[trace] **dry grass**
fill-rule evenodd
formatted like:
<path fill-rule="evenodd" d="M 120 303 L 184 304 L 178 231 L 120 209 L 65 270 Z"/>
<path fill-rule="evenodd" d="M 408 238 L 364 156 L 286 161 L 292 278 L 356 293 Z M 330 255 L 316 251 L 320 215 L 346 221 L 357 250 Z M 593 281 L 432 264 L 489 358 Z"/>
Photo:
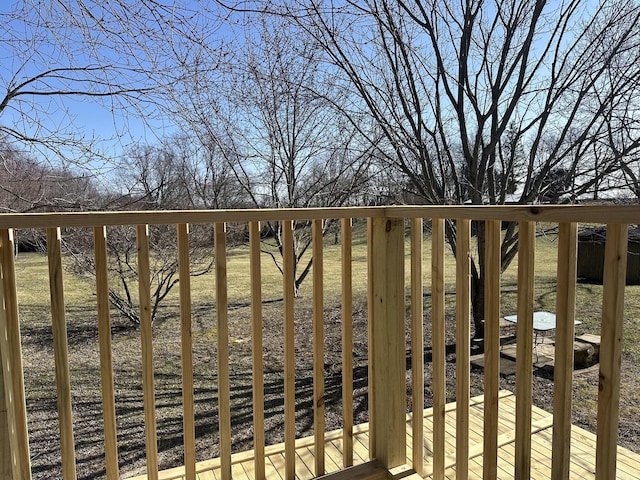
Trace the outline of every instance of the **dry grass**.
<path fill-rule="evenodd" d="M 42 255 L 30 254 L 18 257 L 17 271 L 31 444 L 35 478 L 56 478 L 60 476 L 60 457 L 56 422 L 57 418 L 46 259 Z M 95 299 L 92 286 L 66 273 L 65 288 L 79 478 L 96 478 L 104 475 L 100 386 Z M 167 299 L 154 326 L 154 342 L 157 414 L 161 469 L 182 463 L 182 433 L 180 373 L 180 325 L 176 290 Z M 211 274 L 192 279 L 198 461 L 218 455 L 215 294 L 215 277 Z M 252 447 L 250 368 L 249 258 L 247 248 L 232 248 L 228 255 L 228 279 L 231 331 L 233 440 L 236 451 Z M 121 474 L 144 472 L 141 369 L 139 333 L 113 311 L 113 346 Z M 282 440 L 282 278 L 268 255 L 263 255 L 265 371 L 265 406 L 267 414 L 267 441 L 274 443 Z M 627 291 L 626 304 L 621 415 L 621 443 L 638 451 L 635 440 L 640 434 L 640 384 L 640 286 L 630 286 Z M 337 429 L 340 425 L 340 248 L 327 241 L 325 255 L 325 300 L 327 426 Z M 354 364 L 356 421 L 366 420 L 366 253 L 365 236 L 362 224 L 356 224 L 354 238 Z M 311 306 L 311 280 L 309 276 L 296 303 L 297 429 L 299 436 L 312 433 Z M 540 237 L 537 245 L 536 308 L 553 310 L 555 306 L 556 245 L 554 236 Z M 574 421 L 594 431 L 597 405 L 597 371 L 576 375 L 575 386 Z M 577 316 L 583 323 L 577 328 L 580 333 L 599 333 L 602 286 L 578 284 Z M 453 320 L 455 297 L 454 260 L 449 253 L 446 260 L 448 379 L 448 400 L 454 400 L 455 365 Z M 502 314 L 515 313 L 517 260 L 502 276 Z M 540 371 L 534 377 L 534 394 L 537 405 L 549 410 L 553 384 L 548 373 Z M 429 238 L 425 238 L 425 345 L 430 346 L 429 269 Z M 482 392 L 482 372 L 472 371 L 473 395 Z M 501 388 L 515 389 L 514 378 L 501 378 Z M 431 374 L 428 363 L 425 372 L 428 405 Z"/>

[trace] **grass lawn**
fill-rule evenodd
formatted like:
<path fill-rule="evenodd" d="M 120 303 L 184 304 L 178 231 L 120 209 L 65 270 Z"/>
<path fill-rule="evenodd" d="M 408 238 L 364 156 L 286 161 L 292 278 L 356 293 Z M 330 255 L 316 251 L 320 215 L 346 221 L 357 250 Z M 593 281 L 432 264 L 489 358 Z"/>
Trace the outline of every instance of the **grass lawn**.
<path fill-rule="evenodd" d="M 35 479 L 60 477 L 55 385 L 46 257 L 38 254 L 21 254 L 16 261 L 31 445 Z M 104 475 L 100 383 L 94 286 L 65 272 L 65 291 L 79 478 L 93 478 Z M 230 325 L 233 441 L 236 452 L 252 446 L 250 309 L 249 302 L 249 258 L 246 246 L 228 249 L 228 288 Z M 154 341 L 157 417 L 161 469 L 182 463 L 182 429 L 180 375 L 180 325 L 177 287 L 167 298 L 154 325 Z M 193 324 L 198 461 L 218 456 L 215 293 L 214 273 L 192 278 Z M 121 474 L 132 474 L 144 471 L 144 440 L 139 330 L 113 311 L 113 346 Z M 267 254 L 263 256 L 264 333 L 266 434 L 269 444 L 283 439 L 282 322 L 282 277 Z M 640 437 L 640 298 L 640 286 L 629 286 L 626 292 L 620 434 L 622 444 L 639 452 L 635 439 Z M 325 248 L 325 359 L 327 428 L 340 428 L 340 356 L 340 247 L 328 239 Z M 357 422 L 366 421 L 366 332 L 366 237 L 362 224 L 354 225 L 353 268 L 354 300 L 354 406 Z M 296 357 L 297 435 L 312 433 L 311 275 L 303 285 L 296 306 Z M 555 307 L 556 238 L 553 234 L 538 238 L 536 258 L 536 309 L 553 311 Z M 597 406 L 598 369 L 576 373 L 574 381 L 574 422 L 594 431 Z M 578 333 L 599 333 L 602 286 L 579 283 L 577 305 Z M 447 255 L 446 266 L 448 368 L 447 372 L 448 400 L 454 400 L 455 384 L 454 324 L 455 300 L 454 257 Z M 502 276 L 502 315 L 516 312 L 517 258 Z M 548 372 L 536 372 L 534 379 L 534 402 L 550 411 L 553 387 Z M 425 238 L 425 346 L 430 349 L 430 237 Z M 472 395 L 482 393 L 482 372 L 472 370 Z M 430 405 L 430 365 L 425 366 L 426 405 Z M 501 388 L 515 389 L 515 378 L 501 378 Z"/>

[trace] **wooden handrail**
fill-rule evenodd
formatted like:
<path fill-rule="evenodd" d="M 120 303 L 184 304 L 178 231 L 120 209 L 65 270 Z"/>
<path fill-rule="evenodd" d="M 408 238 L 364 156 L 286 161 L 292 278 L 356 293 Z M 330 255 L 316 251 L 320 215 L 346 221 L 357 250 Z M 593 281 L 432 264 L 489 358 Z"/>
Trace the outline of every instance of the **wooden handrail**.
<path fill-rule="evenodd" d="M 640 216 L 640 205 L 591 206 L 587 205 L 481 206 L 434 206 L 347 207 L 283 209 L 194 210 L 178 211 L 148 211 L 40 213 L 17 214 L 9 213 L 0 213 L 0 229 L 42 228 L 61 227 L 85 227 L 146 224 L 150 225 L 187 223 L 192 224 L 207 224 L 231 222 L 267 222 L 322 219 L 365 218 L 444 218 L 483 221 L 487 220 L 545 222 L 559 223 L 568 222 L 611 224 L 635 224 Z"/>

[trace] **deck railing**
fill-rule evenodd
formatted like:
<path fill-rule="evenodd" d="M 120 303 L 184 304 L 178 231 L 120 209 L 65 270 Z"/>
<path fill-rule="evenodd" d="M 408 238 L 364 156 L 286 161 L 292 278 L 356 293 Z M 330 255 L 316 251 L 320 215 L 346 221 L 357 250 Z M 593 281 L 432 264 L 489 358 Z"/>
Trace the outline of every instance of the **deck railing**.
<path fill-rule="evenodd" d="M 519 223 L 517 338 L 515 477 L 529 479 L 531 452 L 532 367 L 535 245 L 536 222 L 558 223 L 557 323 L 553 413 L 553 478 L 568 478 L 569 468 L 578 222 L 607 224 L 598 401 L 596 478 L 615 478 L 621 350 L 628 224 L 640 222 L 640 207 L 572 207 L 460 207 L 410 206 L 404 207 L 279 210 L 91 213 L 0 215 L 0 263 L 2 278 L 0 321 L 1 382 L 0 411 L 0 478 L 31 479 L 31 468 L 15 268 L 13 230 L 37 228 L 46 230 L 60 443 L 64 479 L 76 478 L 74 438 L 62 267 L 61 227 L 93 229 L 106 473 L 109 479 L 118 479 L 118 440 L 112 359 L 106 234 L 113 225 L 136 225 L 139 289 L 147 477 L 158 478 L 158 441 L 156 433 L 148 224 L 176 225 L 180 279 L 181 356 L 185 478 L 196 479 L 196 469 L 189 248 L 189 224 L 214 224 L 217 336 L 219 447 L 222 479 L 231 479 L 231 418 L 229 366 L 229 323 L 227 303 L 226 222 L 247 222 L 249 232 L 251 285 L 253 422 L 256 478 L 265 477 L 265 438 L 263 394 L 262 305 L 259 221 L 282 222 L 283 268 L 285 467 L 282 476 L 289 479 L 295 478 L 295 431 L 294 245 L 293 220 L 312 221 L 313 288 L 313 415 L 316 475 L 324 474 L 324 405 L 323 258 L 322 221 L 339 218 L 342 238 L 342 383 L 343 467 L 353 464 L 353 426 L 351 238 L 351 218 L 368 219 L 368 253 L 369 411 L 371 455 L 390 468 L 406 462 L 405 228 L 410 227 L 411 403 L 420 413 L 424 402 L 423 219 L 431 223 L 431 274 L 426 286 L 431 293 L 433 422 L 432 459 L 424 460 L 422 415 L 412 416 L 412 466 L 418 474 L 443 478 L 445 468 L 455 463 L 458 478 L 465 478 L 472 449 L 469 442 L 470 372 L 470 296 L 471 220 L 486 222 L 484 421 L 483 465 L 485 478 L 497 478 L 498 419 L 501 220 Z M 453 219 L 456 230 L 456 458 L 445 457 L 445 222 Z"/>

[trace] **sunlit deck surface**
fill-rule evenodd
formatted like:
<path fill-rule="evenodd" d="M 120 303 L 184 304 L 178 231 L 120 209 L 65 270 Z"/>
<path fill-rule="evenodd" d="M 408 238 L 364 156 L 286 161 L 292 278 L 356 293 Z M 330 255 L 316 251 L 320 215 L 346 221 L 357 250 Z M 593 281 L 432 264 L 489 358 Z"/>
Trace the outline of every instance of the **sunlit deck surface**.
<path fill-rule="evenodd" d="M 499 396 L 498 479 L 514 479 L 515 437 L 515 395 L 508 391 L 501 391 Z M 532 412 L 532 460 L 531 479 L 551 479 L 552 424 L 554 419 L 551 414 L 534 406 Z M 595 478 L 596 435 L 574 425 L 572 429 L 571 454 L 571 477 L 576 479 Z M 470 448 L 469 479 L 482 479 L 483 415 L 483 396 L 471 398 L 470 416 Z M 296 479 L 312 479 L 314 466 L 313 436 L 296 441 Z M 446 421 L 447 468 L 445 475 L 447 479 L 455 479 L 455 437 L 456 403 L 449 403 L 446 408 Z M 637 479 L 640 471 L 640 455 L 618 445 L 617 462 L 617 479 Z M 342 467 L 342 430 L 337 430 L 326 433 L 326 456 L 325 461 L 327 473 L 336 472 Z M 266 474 L 269 479 L 284 479 L 284 443 L 266 447 Z M 253 459 L 253 450 L 232 455 L 232 479 L 237 480 L 254 480 Z M 368 461 L 369 432 L 367 423 L 354 427 L 354 464 L 359 465 Z M 220 480 L 220 458 L 197 463 L 198 480 Z M 425 409 L 424 414 L 425 438 L 426 478 L 430 478 L 431 468 L 432 409 Z M 183 466 L 160 472 L 160 479 L 185 479 Z M 412 461 L 410 414 L 407 418 L 407 465 Z M 143 476 L 131 477 L 136 480 L 147 479 Z"/>

